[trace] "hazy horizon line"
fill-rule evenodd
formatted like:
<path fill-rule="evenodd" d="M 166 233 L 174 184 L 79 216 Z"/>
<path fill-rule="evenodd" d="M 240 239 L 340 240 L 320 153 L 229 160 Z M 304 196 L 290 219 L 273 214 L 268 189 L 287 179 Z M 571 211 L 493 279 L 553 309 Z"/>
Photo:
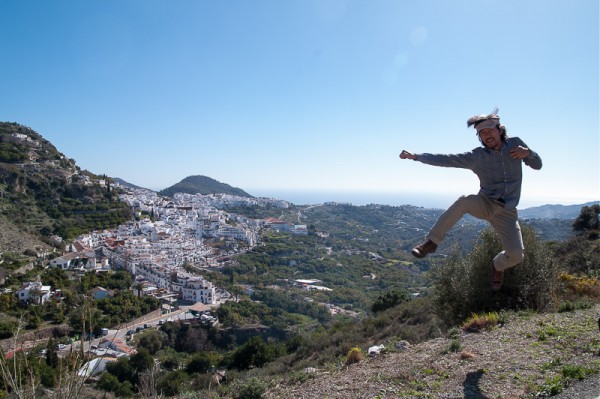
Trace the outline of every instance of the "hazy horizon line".
<path fill-rule="evenodd" d="M 462 194 L 452 193 L 413 192 L 354 190 L 346 190 L 334 189 L 330 190 L 316 189 L 255 189 L 246 191 L 257 197 L 267 197 L 289 201 L 297 205 L 306 205 L 330 202 L 350 203 L 358 206 L 372 204 L 395 206 L 410 205 L 421 207 L 446 209 Z M 600 197 L 596 199 L 580 198 L 530 198 L 522 197 L 518 209 L 547 205 L 579 205 L 600 200 Z"/>

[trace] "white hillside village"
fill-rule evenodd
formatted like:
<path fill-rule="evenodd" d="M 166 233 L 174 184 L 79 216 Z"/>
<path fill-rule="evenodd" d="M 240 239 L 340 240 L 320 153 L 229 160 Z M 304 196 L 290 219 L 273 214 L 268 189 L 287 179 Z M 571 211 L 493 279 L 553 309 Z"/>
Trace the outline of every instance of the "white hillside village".
<path fill-rule="evenodd" d="M 227 262 L 231 256 L 253 248 L 257 243 L 260 229 L 269 228 L 288 231 L 294 234 L 307 234 L 306 225 L 289 225 L 277 219 L 256 220 L 224 211 L 224 207 L 240 205 L 287 208 L 290 204 L 284 200 L 239 197 L 225 194 L 195 195 L 178 193 L 171 199 L 164 198 L 149 190 L 135 189 L 120 197 L 131 206 L 140 221 L 131 222 L 114 230 L 96 231 L 81 236 L 69 246 L 70 253 L 50 261 L 50 267 L 59 267 L 65 270 L 90 271 L 126 270 L 134 276 L 136 284 L 135 295 L 150 295 L 161 299 L 165 305 L 178 299 L 187 302 L 213 305 L 230 298 L 230 294 L 216 287 L 200 275 L 201 269 L 220 266 Z M 142 214 L 150 216 L 141 219 Z"/>

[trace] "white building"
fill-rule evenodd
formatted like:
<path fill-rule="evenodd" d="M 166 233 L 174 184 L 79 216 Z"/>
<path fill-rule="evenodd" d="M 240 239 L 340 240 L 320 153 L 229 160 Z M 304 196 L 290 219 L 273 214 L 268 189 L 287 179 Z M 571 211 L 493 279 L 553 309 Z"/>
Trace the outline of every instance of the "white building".
<path fill-rule="evenodd" d="M 182 299 L 193 303 L 199 302 L 208 305 L 215 304 L 216 300 L 216 290 L 212 283 L 201 277 L 194 277 L 190 278 L 177 279 L 182 283 L 181 290 Z"/>
<path fill-rule="evenodd" d="M 75 252 L 72 252 L 65 255 L 50 260 L 49 265 L 51 267 L 59 267 L 64 270 L 67 270 L 71 268 L 71 264 L 76 262 L 74 260 L 79 260 L 81 255 Z"/>
<path fill-rule="evenodd" d="M 17 296 L 19 301 L 24 302 L 28 302 L 32 300 L 39 304 L 44 304 L 50 297 L 51 290 L 51 286 L 45 286 L 40 282 L 26 282 L 28 283 L 23 283 L 22 287 L 17 291 Z"/>
<path fill-rule="evenodd" d="M 49 266 L 52 267 L 59 267 L 64 270 L 93 270 L 97 269 L 106 270 L 110 269 L 108 258 L 104 258 L 99 262 L 97 263 L 94 252 L 85 252 L 87 253 L 75 252 L 70 252 L 64 255 L 51 260 L 50 259 Z"/>

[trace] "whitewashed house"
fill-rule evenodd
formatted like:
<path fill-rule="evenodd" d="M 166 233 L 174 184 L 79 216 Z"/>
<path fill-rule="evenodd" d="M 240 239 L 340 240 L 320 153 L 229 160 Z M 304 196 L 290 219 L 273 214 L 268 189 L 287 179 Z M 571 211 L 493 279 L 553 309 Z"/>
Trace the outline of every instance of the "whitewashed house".
<path fill-rule="evenodd" d="M 17 292 L 17 297 L 20 302 L 26 303 L 31 302 L 39 304 L 44 304 L 50 297 L 51 290 L 51 286 L 45 286 L 40 282 L 25 282 Z"/>
<path fill-rule="evenodd" d="M 59 267 L 64 270 L 67 270 L 71 268 L 71 264 L 77 259 L 79 259 L 80 255 L 78 253 L 74 252 L 70 252 L 62 256 L 50 260 L 49 265 L 51 267 Z"/>

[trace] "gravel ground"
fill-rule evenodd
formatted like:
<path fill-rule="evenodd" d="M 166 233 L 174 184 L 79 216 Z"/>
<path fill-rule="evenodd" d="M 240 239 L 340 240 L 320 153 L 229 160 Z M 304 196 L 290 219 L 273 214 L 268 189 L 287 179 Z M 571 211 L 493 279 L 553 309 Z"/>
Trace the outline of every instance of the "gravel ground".
<path fill-rule="evenodd" d="M 600 375 L 596 374 L 582 381 L 575 382 L 574 384 L 566 389 L 560 394 L 553 397 L 553 398 L 558 399 L 596 399 L 600 398 Z"/>
<path fill-rule="evenodd" d="M 441 338 L 415 345 L 402 352 L 388 352 L 339 369 L 334 367 L 322 369 L 299 376 L 275 379 L 269 382 L 270 387 L 265 397 L 272 399 L 304 398 L 327 399 L 420 398 L 513 398 L 548 397 L 568 387 L 561 398 L 596 398 L 598 394 L 597 374 L 593 376 L 587 375 L 590 386 L 585 390 L 592 396 L 578 396 L 576 389 L 583 385 L 564 375 L 564 370 L 586 370 L 590 373 L 597 373 L 600 369 L 600 334 L 598 330 L 599 306 L 590 309 L 556 314 L 518 314 L 510 316 L 505 325 L 486 332 L 476 333 L 462 333 L 459 339 L 460 347 L 458 351 L 451 351 L 452 339 Z"/>

